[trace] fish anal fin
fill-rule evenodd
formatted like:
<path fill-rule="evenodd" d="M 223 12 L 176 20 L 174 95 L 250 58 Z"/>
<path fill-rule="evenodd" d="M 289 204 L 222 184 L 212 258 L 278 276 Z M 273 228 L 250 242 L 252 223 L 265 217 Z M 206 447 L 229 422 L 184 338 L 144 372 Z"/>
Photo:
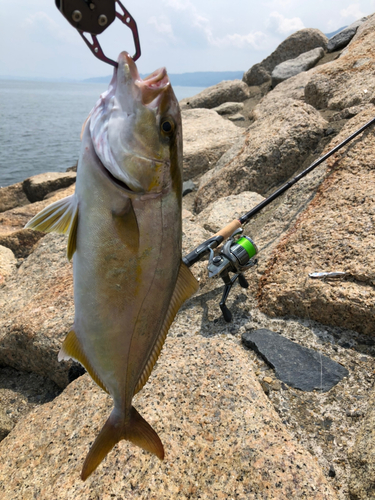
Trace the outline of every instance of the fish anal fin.
<path fill-rule="evenodd" d="M 73 359 L 79 362 L 87 371 L 96 384 L 100 387 L 106 392 L 109 393 L 109 392 L 101 380 L 96 373 L 84 352 L 74 330 L 71 330 L 64 341 L 61 349 L 58 355 L 58 361 L 70 359 Z"/>
<path fill-rule="evenodd" d="M 76 248 L 76 240 L 78 216 L 78 204 L 75 194 L 72 195 L 57 201 L 45 208 L 31 219 L 24 227 L 48 233 L 53 232 L 63 234 L 68 232 L 69 234 L 67 254 L 70 261 Z"/>
<path fill-rule="evenodd" d="M 82 480 L 86 480 L 98 466 L 106 456 L 120 440 L 125 439 L 140 447 L 145 450 L 155 454 L 160 460 L 164 459 L 164 450 L 163 445 L 158 435 L 148 423 L 137 411 L 134 407 L 131 407 L 130 418 L 125 422 L 118 411 L 114 409 L 96 439 L 89 451 L 84 463 L 81 475 Z"/>
<path fill-rule="evenodd" d="M 199 284 L 187 266 L 181 261 L 178 277 L 174 291 L 172 295 L 168 310 L 161 329 L 149 358 L 135 389 L 134 394 L 138 393 L 143 387 L 147 381 L 160 354 L 170 327 L 176 315 L 182 304 L 198 290 Z"/>
<path fill-rule="evenodd" d="M 133 253 L 137 253 L 139 249 L 139 242 L 140 236 L 138 223 L 137 219 L 132 203 L 130 199 L 128 199 L 125 205 L 119 210 L 113 210 L 112 213 L 113 220 L 118 236 L 124 245 L 130 249 Z"/>

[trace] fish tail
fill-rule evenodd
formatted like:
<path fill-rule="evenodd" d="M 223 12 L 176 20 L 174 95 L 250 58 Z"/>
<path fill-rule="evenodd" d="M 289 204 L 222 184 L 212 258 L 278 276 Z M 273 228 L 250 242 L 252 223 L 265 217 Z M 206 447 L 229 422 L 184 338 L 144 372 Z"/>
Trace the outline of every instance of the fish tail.
<path fill-rule="evenodd" d="M 128 440 L 141 448 L 154 454 L 160 459 L 164 460 L 164 450 L 163 445 L 158 435 L 148 423 L 137 411 L 134 407 L 131 407 L 130 418 L 127 423 L 124 423 L 123 418 L 115 409 L 111 414 L 92 446 L 85 460 L 81 475 L 81 480 L 86 480 L 118 442 L 123 439 Z"/>

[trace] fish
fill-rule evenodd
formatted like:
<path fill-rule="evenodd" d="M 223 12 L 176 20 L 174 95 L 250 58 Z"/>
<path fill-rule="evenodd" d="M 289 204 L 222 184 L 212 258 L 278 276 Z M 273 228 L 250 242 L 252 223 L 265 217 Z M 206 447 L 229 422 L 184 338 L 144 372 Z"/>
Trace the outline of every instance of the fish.
<path fill-rule="evenodd" d="M 163 460 L 164 447 L 157 433 L 132 405 L 132 399 L 145 385 L 159 356 L 170 326 L 181 305 L 198 290 L 198 283 L 189 269 L 182 261 L 182 127 L 179 106 L 165 68 L 158 69 L 145 79 L 141 78 L 135 63 L 127 52 L 122 52 L 107 91 L 103 93 L 91 112 L 83 127 L 75 193 L 48 206 L 27 223 L 26 227 L 41 231 L 68 234 L 67 255 L 73 262 L 75 316 L 73 325 L 62 345 L 58 360 L 72 359 L 80 362 L 96 383 L 112 397 L 114 405 L 112 412 L 92 445 L 84 462 L 81 475 L 85 481 L 118 442 L 125 439 Z"/>

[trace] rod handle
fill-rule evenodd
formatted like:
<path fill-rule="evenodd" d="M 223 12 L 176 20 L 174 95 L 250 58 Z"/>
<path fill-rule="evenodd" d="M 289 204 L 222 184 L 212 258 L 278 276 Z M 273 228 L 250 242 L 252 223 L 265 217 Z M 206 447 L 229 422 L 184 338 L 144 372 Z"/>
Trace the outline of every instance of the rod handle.
<path fill-rule="evenodd" d="M 241 223 L 238 219 L 234 219 L 233 221 L 228 224 L 213 236 L 221 236 L 225 239 L 229 238 L 233 233 L 236 229 L 240 228 L 242 224 Z"/>

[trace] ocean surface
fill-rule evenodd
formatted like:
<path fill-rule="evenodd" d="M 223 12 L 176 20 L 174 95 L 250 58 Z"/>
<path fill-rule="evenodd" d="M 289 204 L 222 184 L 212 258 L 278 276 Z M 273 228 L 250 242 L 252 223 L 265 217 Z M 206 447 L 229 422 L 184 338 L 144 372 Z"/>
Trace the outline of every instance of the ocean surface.
<path fill-rule="evenodd" d="M 108 87 L 104 84 L 81 83 L 41 82 L 0 80 L 0 188 L 21 181 L 30 176 L 49 171 L 63 172 L 69 167 L 75 165 L 78 159 L 80 148 L 80 134 L 82 125 L 102 92 Z M 194 95 L 202 91 L 203 87 L 191 87 L 175 86 L 174 90 L 178 100 Z"/>

